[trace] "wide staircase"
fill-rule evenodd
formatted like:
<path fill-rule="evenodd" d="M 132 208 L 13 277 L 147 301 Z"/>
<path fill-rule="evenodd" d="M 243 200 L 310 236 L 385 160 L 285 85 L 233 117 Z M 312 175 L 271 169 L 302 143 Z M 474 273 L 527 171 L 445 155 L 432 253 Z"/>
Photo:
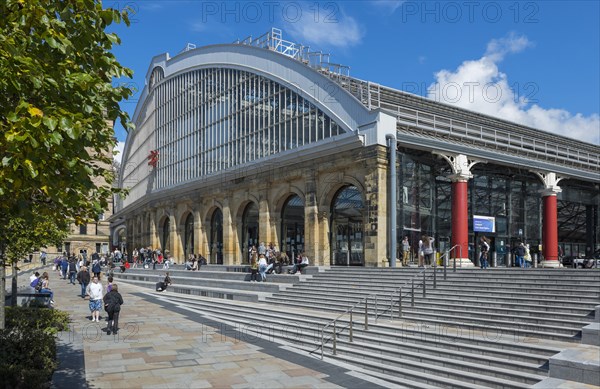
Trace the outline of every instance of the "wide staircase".
<path fill-rule="evenodd" d="M 240 326 L 277 342 L 281 342 L 320 358 L 342 364 L 392 385 L 410 388 L 450 387 L 455 388 L 526 388 L 548 377 L 548 361 L 550 357 L 580 342 L 582 328 L 594 321 L 594 307 L 600 303 L 600 272 L 592 270 L 550 269 L 480 269 L 447 270 L 419 269 L 335 268 L 300 276 L 283 275 L 271 276 L 267 283 L 251 283 L 244 280 L 250 275 L 240 272 L 223 270 L 245 270 L 236 268 L 214 267 L 195 272 L 173 271 L 174 293 L 163 294 L 162 298 L 220 321 Z M 137 270 L 115 275 L 125 281 L 153 287 L 157 272 Z M 211 289 L 223 299 L 194 298 L 181 293 L 210 296 Z"/>

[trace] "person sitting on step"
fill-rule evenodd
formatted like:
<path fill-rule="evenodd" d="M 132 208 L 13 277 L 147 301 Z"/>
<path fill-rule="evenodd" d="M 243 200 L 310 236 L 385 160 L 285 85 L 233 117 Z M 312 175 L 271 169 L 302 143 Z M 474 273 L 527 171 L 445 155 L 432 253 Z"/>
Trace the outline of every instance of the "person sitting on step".
<path fill-rule="evenodd" d="M 295 274 L 297 271 L 300 275 L 302 269 L 308 266 L 309 262 L 308 258 L 304 253 L 300 253 L 298 256 L 293 268 L 288 272 L 291 274 Z"/>

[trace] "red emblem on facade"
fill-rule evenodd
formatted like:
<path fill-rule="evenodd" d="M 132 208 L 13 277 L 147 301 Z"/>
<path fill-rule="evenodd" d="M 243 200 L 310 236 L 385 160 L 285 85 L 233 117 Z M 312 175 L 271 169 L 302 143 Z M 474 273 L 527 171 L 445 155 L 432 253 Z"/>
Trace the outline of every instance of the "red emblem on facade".
<path fill-rule="evenodd" d="M 151 150 L 150 153 L 147 158 L 148 160 L 148 165 L 152 166 L 153 168 L 156 167 L 157 164 L 159 160 L 159 151 L 157 150 Z"/>

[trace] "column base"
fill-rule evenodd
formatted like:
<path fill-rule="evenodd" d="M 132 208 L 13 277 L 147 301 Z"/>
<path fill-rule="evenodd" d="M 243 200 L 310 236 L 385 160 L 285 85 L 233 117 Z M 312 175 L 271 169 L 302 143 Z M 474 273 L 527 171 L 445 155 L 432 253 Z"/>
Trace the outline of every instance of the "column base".
<path fill-rule="evenodd" d="M 546 261 L 541 261 L 538 266 L 538 267 L 545 268 L 559 268 L 563 267 L 561 263 L 557 260 L 544 260 Z"/>
<path fill-rule="evenodd" d="M 474 268 L 475 266 L 472 261 L 468 258 L 456 258 L 456 268 Z M 453 268 L 454 264 L 454 258 L 449 258 L 447 263 L 447 267 L 449 268 Z"/>

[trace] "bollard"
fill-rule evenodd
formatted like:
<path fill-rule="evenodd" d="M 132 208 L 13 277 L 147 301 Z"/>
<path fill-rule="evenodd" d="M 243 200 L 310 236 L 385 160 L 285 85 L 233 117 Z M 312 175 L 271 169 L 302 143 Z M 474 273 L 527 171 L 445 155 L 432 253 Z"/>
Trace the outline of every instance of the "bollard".
<path fill-rule="evenodd" d="M 538 266 L 538 255 L 536 252 L 534 255 L 533 253 L 532 260 L 533 261 L 532 264 L 533 268 L 537 268 Z"/>
<path fill-rule="evenodd" d="M 493 252 L 492 253 L 492 266 L 493 268 L 497 267 L 497 252 L 495 251 Z"/>
<path fill-rule="evenodd" d="M 453 272 L 456 272 L 456 257 L 454 257 L 453 260 Z"/>
<path fill-rule="evenodd" d="M 411 306 L 414 307 L 414 279 L 411 279 Z"/>
<path fill-rule="evenodd" d="M 369 330 L 368 329 L 368 298 L 365 298 L 365 325 L 364 323 L 365 331 Z"/>
<path fill-rule="evenodd" d="M 427 297 L 426 296 L 426 273 L 424 270 L 423 275 L 423 291 L 422 289 L 423 298 Z"/>
<path fill-rule="evenodd" d="M 336 355 L 336 321 L 334 321 L 333 324 L 333 349 L 332 354 L 335 355 Z"/>
<path fill-rule="evenodd" d="M 377 325 L 378 315 L 378 302 L 377 295 L 375 295 L 375 322 Z"/>
<path fill-rule="evenodd" d="M 353 312 L 354 311 L 350 310 L 350 318 L 349 335 L 349 342 L 353 342 Z"/>
<path fill-rule="evenodd" d="M 444 280 L 447 280 L 447 261 L 444 261 Z"/>
<path fill-rule="evenodd" d="M 321 360 L 323 360 L 323 356 L 324 340 L 324 327 L 321 331 Z"/>
<path fill-rule="evenodd" d="M 399 294 L 399 317 L 401 320 L 402 316 L 402 287 L 400 287 Z"/>
<path fill-rule="evenodd" d="M 437 287 L 437 277 L 436 272 L 437 274 L 435 265 L 433 270 L 434 272 L 433 284 L 433 288 L 436 289 Z"/>

